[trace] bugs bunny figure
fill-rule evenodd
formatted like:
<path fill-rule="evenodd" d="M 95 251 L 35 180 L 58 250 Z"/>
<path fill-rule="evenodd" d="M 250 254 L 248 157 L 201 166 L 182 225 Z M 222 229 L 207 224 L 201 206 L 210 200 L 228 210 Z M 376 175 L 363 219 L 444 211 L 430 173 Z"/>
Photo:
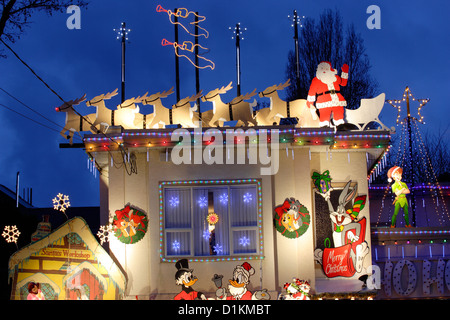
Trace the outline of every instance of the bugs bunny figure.
<path fill-rule="evenodd" d="M 355 221 L 355 216 L 347 212 L 345 208 L 346 204 L 353 200 L 357 194 L 357 183 L 353 189 L 349 191 L 351 181 L 349 181 L 343 189 L 340 195 L 337 210 L 334 209 L 329 197 L 326 197 L 329 209 L 333 230 L 333 240 L 335 248 L 348 244 L 352 244 L 351 256 L 353 260 L 353 264 L 357 272 L 362 271 L 362 263 L 369 250 L 367 243 L 364 239 L 360 239 L 361 231 L 361 224 Z"/>

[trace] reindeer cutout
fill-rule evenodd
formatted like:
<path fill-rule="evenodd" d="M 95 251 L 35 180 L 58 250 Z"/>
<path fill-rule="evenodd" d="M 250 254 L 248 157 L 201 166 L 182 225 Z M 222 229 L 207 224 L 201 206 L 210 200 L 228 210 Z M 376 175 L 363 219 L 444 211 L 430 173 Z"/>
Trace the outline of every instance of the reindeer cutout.
<path fill-rule="evenodd" d="M 179 124 L 183 127 L 188 127 L 192 128 L 197 126 L 195 122 L 199 121 L 198 113 L 194 112 L 198 109 L 196 102 L 202 95 L 202 91 L 201 91 L 195 95 L 182 99 L 172 106 L 172 115 L 174 124 Z M 194 106 L 193 104 L 192 108 L 190 102 L 194 102 Z"/>
<path fill-rule="evenodd" d="M 136 98 L 131 98 L 126 100 L 122 103 L 117 106 L 117 110 L 114 110 L 114 116 L 115 122 L 114 120 L 115 125 L 121 125 L 125 129 L 138 129 L 142 128 L 143 119 L 143 115 L 139 113 L 140 110 L 136 103 L 140 103 L 147 98 L 147 93 L 143 96 L 139 96 Z"/>
<path fill-rule="evenodd" d="M 85 100 L 86 95 L 85 93 L 82 97 L 77 99 L 66 102 L 59 107 L 54 108 L 58 112 L 66 112 L 66 119 L 64 128 L 62 129 L 60 133 L 64 138 L 69 139 L 69 142 L 72 146 L 73 142 L 73 136 L 75 132 L 79 132 L 78 133 L 82 139 L 80 132 L 85 131 L 92 131 L 93 133 L 97 132 L 91 127 L 91 123 L 95 122 L 96 114 L 89 114 L 83 117 L 77 114 L 73 108 L 74 105 L 77 105 Z M 64 134 L 68 131 L 69 133 L 68 135 Z"/>
<path fill-rule="evenodd" d="M 281 118 L 292 117 L 299 119 L 298 127 L 319 127 L 319 121 L 314 109 L 309 109 L 306 105 L 306 99 L 299 99 L 287 102 L 281 99 L 278 94 L 278 90 L 282 90 L 290 85 L 290 78 L 284 84 L 274 85 L 267 88 L 263 91 L 259 93 L 259 97 L 265 97 L 270 99 L 270 106 L 259 111 L 255 118 L 258 122 L 259 125 L 266 125 L 279 124 Z"/>
<path fill-rule="evenodd" d="M 151 120 L 146 120 L 146 128 L 163 128 L 167 125 L 173 123 L 170 118 L 170 112 L 171 110 L 163 106 L 161 98 L 165 98 L 174 92 L 173 87 L 167 91 L 159 92 L 143 99 L 142 102 L 143 105 L 153 105 L 154 110 L 152 116 Z"/>
<path fill-rule="evenodd" d="M 114 110 L 108 109 L 105 104 L 105 100 L 108 100 L 117 95 L 117 88 L 112 92 L 108 93 L 97 96 L 90 100 L 86 102 L 87 107 L 92 106 L 96 107 L 96 118 L 93 127 L 102 126 L 106 129 L 102 130 L 105 134 L 110 125 L 114 125 Z"/>
<path fill-rule="evenodd" d="M 361 99 L 360 107 L 354 110 L 348 109 L 345 110 L 345 114 L 346 122 L 357 126 L 360 130 L 364 130 L 370 122 L 376 122 L 385 130 L 389 130 L 378 118 L 381 111 L 385 102 L 385 94 L 383 93 L 372 99 Z"/>
<path fill-rule="evenodd" d="M 209 92 L 208 94 L 202 97 L 202 101 L 210 101 L 213 105 L 213 115 L 209 123 L 209 126 L 223 126 L 224 122 L 237 120 L 236 126 L 249 125 L 257 125 L 256 121 L 253 116 L 253 107 L 256 106 L 256 99 L 251 103 L 246 102 L 243 100 L 247 100 L 256 95 L 256 89 L 245 95 L 241 95 L 233 99 L 231 102 L 227 103 L 222 102 L 220 95 L 225 93 L 232 89 L 231 82 L 226 87 L 218 88 Z"/>

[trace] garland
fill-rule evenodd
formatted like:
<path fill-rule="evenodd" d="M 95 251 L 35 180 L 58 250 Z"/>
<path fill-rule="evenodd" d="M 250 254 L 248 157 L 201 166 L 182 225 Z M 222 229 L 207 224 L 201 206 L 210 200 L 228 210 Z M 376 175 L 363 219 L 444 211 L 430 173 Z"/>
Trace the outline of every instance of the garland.
<path fill-rule="evenodd" d="M 139 210 L 132 208 L 129 205 L 124 208 L 120 210 L 116 210 L 113 220 L 114 229 L 115 235 L 121 243 L 130 244 L 135 243 L 141 240 L 145 235 L 147 231 L 148 223 L 148 219 L 145 213 L 144 213 Z"/>

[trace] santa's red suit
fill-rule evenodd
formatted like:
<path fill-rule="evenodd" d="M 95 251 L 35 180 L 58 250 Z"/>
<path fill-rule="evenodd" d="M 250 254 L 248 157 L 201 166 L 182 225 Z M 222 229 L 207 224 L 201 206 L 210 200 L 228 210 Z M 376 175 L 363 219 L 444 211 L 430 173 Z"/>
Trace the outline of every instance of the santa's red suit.
<path fill-rule="evenodd" d="M 316 76 L 311 83 L 307 99 L 307 105 L 310 109 L 315 103 L 315 107 L 319 109 L 320 117 L 320 126 L 329 126 L 330 124 L 331 114 L 333 114 L 333 121 L 335 126 L 339 125 L 344 123 L 344 108 L 347 104 L 346 101 L 340 92 L 340 86 L 346 86 L 348 77 L 349 66 L 347 64 L 343 64 L 341 76 L 337 76 L 337 70 L 333 69 L 329 62 L 322 62 L 317 66 Z"/>

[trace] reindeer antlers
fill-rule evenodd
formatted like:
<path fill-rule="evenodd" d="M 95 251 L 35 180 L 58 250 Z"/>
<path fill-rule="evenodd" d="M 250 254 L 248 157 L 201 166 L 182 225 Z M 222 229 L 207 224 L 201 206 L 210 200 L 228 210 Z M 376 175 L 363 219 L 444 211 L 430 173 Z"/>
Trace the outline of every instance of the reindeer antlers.
<path fill-rule="evenodd" d="M 68 101 L 63 103 L 60 107 L 56 107 L 55 110 L 58 111 L 64 110 L 64 109 L 72 107 L 73 105 L 77 105 L 85 100 L 86 100 L 86 94 L 83 95 L 83 96 L 77 99 Z"/>
<path fill-rule="evenodd" d="M 118 89 L 117 87 L 114 91 L 103 95 L 103 99 L 109 99 L 118 94 L 118 92 L 117 94 Z"/>
<path fill-rule="evenodd" d="M 86 94 L 83 95 L 83 96 L 77 99 L 73 100 L 71 100 L 65 103 L 65 104 L 72 105 L 77 105 L 82 102 L 86 100 Z"/>
<path fill-rule="evenodd" d="M 237 104 L 243 101 L 243 100 L 247 100 L 251 98 L 252 97 L 257 94 L 256 92 L 256 88 L 250 93 L 248 93 L 244 95 L 241 95 L 233 99 L 230 103 L 231 105 Z"/>
<path fill-rule="evenodd" d="M 202 91 L 204 90 L 199 90 L 201 91 L 196 94 L 191 96 L 192 97 L 187 97 L 182 99 L 176 103 L 176 104 L 171 107 L 174 108 L 180 107 L 188 103 L 189 102 L 194 102 L 202 96 Z"/>

